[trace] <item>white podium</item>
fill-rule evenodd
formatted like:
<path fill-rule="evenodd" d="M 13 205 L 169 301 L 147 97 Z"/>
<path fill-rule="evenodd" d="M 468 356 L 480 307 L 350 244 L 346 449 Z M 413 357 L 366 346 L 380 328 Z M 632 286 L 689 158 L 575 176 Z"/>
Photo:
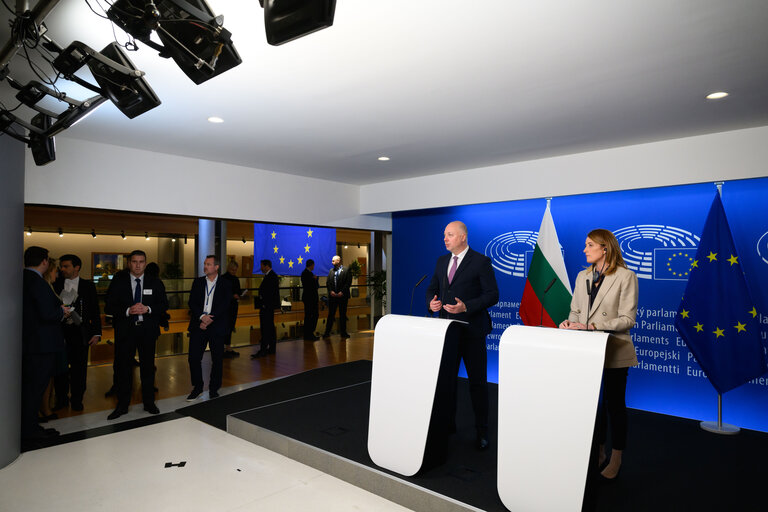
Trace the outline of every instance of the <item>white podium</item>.
<path fill-rule="evenodd" d="M 406 476 L 413 476 L 434 457 L 440 458 L 447 443 L 453 396 L 452 378 L 456 379 L 457 332 L 461 323 L 453 320 L 395 315 L 385 315 L 378 323 L 375 329 L 368 437 L 368 452 L 373 462 L 379 466 Z"/>
<path fill-rule="evenodd" d="M 501 337 L 499 351 L 498 440 L 498 464 L 497 489 L 502 502 L 509 510 L 542 511 L 580 511 L 582 504 L 608 334 L 600 332 L 576 331 L 514 325 L 506 329 Z"/>

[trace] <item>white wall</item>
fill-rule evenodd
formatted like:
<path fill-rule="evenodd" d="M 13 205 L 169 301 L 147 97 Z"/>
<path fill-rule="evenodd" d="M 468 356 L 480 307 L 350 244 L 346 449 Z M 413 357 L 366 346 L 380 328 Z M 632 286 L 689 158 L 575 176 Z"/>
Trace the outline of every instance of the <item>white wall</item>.
<path fill-rule="evenodd" d="M 60 137 L 57 141 L 57 160 L 45 166 L 37 168 L 29 154 L 26 159 L 25 203 L 83 207 L 253 221 L 276 222 L 380 230 L 392 229 L 389 215 L 359 216 L 359 186 L 288 175 L 249 168 Z"/>
<path fill-rule="evenodd" d="M 461 171 L 362 186 L 360 192 L 360 214 L 369 214 L 468 204 L 496 202 L 541 197 L 550 197 L 589 193 L 759 177 L 768 175 L 768 126 L 604 150 Z"/>

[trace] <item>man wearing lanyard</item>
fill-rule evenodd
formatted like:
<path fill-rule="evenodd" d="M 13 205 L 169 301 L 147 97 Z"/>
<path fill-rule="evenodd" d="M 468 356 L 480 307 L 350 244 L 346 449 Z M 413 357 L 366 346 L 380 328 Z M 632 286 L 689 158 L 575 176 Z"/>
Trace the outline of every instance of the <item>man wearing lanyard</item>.
<path fill-rule="evenodd" d="M 137 348 L 139 354 L 142 395 L 144 410 L 157 415 L 159 411 L 154 402 L 154 361 L 156 341 L 160 333 L 159 320 L 163 318 L 168 308 L 165 287 L 160 279 L 143 273 L 147 264 L 145 251 L 135 250 L 128 257 L 128 271 L 122 271 L 115 274 L 108 289 L 105 304 L 105 313 L 112 315 L 115 332 L 115 384 L 118 401 L 116 409 L 107 417 L 111 420 L 127 413 L 131 395 L 133 362 Z"/>
<path fill-rule="evenodd" d="M 201 361 L 207 344 L 210 346 L 212 364 L 209 385 L 209 398 L 219 397 L 218 391 L 222 383 L 224 344 L 229 326 L 229 313 L 232 294 L 231 284 L 225 279 L 220 279 L 218 273 L 220 266 L 218 256 L 208 255 L 204 261 L 203 271 L 205 275 L 194 280 L 192 286 L 188 303 L 190 310 L 190 320 L 188 328 L 190 340 L 188 360 L 193 388 L 186 401 L 193 401 L 201 396 L 204 386 Z"/>

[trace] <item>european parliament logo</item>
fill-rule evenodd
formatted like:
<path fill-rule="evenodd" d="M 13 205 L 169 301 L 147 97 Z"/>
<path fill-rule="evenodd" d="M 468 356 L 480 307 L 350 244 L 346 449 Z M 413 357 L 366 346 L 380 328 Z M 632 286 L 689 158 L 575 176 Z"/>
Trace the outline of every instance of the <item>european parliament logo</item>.
<path fill-rule="evenodd" d="M 673 226 L 655 225 L 636 225 L 621 228 L 614 231 L 628 268 L 632 270 L 642 279 L 687 281 L 700 239 L 700 237 L 688 231 Z"/>
<path fill-rule="evenodd" d="M 488 242 L 484 250 L 485 255 L 491 258 L 493 268 L 502 273 L 516 277 L 526 277 L 529 264 L 535 248 L 538 237 L 538 231 L 513 231 L 498 235 Z"/>
<path fill-rule="evenodd" d="M 757 243 L 757 252 L 761 259 L 764 263 L 768 264 L 768 232 L 765 232 L 760 238 Z"/>

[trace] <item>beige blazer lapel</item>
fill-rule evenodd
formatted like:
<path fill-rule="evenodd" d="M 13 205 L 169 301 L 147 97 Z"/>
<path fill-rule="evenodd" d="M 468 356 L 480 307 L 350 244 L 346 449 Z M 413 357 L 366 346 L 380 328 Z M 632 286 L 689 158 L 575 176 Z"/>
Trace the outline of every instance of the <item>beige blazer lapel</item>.
<path fill-rule="evenodd" d="M 616 273 L 609 275 L 603 275 L 603 281 L 601 285 L 589 311 L 588 317 L 588 321 L 592 318 L 593 314 L 598 310 L 601 303 L 604 298 L 616 281 Z"/>

